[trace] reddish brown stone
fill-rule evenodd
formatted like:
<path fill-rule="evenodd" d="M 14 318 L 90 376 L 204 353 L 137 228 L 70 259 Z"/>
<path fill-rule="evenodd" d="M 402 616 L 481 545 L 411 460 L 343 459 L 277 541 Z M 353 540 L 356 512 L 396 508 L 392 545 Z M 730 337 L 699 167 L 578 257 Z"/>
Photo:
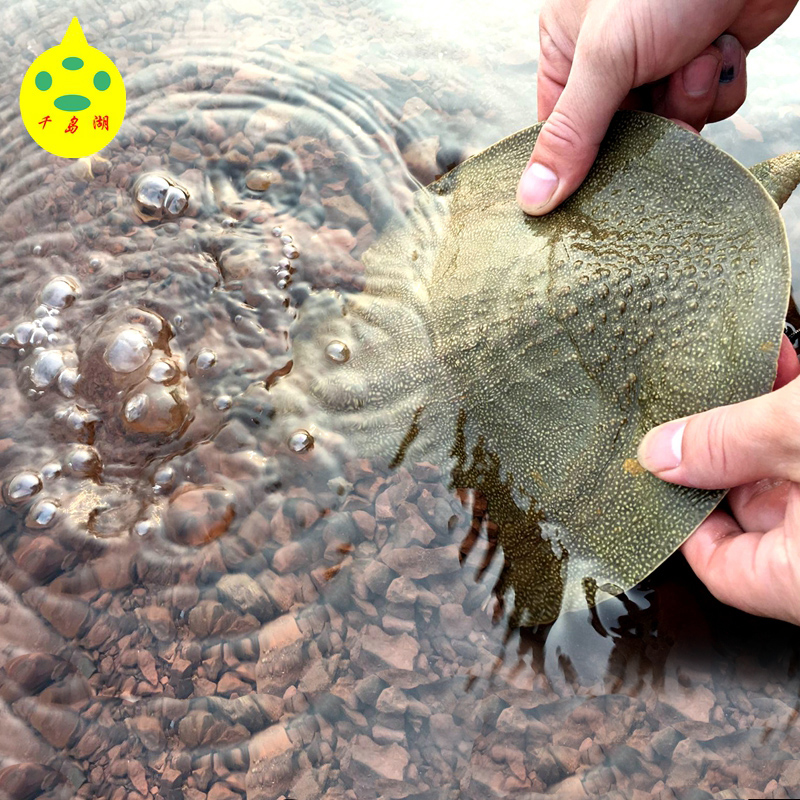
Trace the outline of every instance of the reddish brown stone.
<path fill-rule="evenodd" d="M 299 542 L 290 542 L 275 552 L 272 562 L 272 567 L 277 573 L 282 574 L 290 572 L 295 572 L 308 563 L 308 556 L 303 547 Z"/>
<path fill-rule="evenodd" d="M 141 609 L 136 609 L 137 617 L 145 623 L 156 638 L 160 641 L 164 642 L 174 640 L 175 632 L 175 628 L 170 610 L 166 607 L 158 605 L 148 605 Z"/>
<path fill-rule="evenodd" d="M 410 671 L 414 670 L 414 660 L 419 652 L 419 644 L 411 636 L 404 634 L 393 636 L 387 634 L 377 626 L 369 625 L 364 630 L 352 652 L 352 659 L 365 670 L 389 668 Z"/>
<path fill-rule="evenodd" d="M 396 744 L 381 746 L 365 735 L 357 735 L 352 742 L 350 767 L 349 773 L 362 780 L 366 780 L 378 778 L 393 781 L 403 781 L 405 770 L 409 763 L 409 756 L 407 751 Z"/>
<path fill-rule="evenodd" d="M 460 569 L 459 552 L 456 544 L 443 547 L 433 548 L 424 548 L 417 546 L 413 546 L 405 548 L 397 548 L 381 554 L 382 561 L 399 574 L 416 580 L 421 579 L 434 575 L 446 574 Z"/>
<path fill-rule="evenodd" d="M 143 795 L 147 795 L 149 791 L 147 778 L 144 766 L 138 760 L 132 759 L 127 762 L 127 773 L 129 778 L 135 789 Z"/>
<path fill-rule="evenodd" d="M 205 544 L 221 536 L 228 528 L 234 517 L 235 511 L 235 499 L 232 493 L 219 486 L 210 485 L 199 487 L 188 486 L 178 492 L 171 498 L 165 517 L 166 533 L 172 540 L 184 545 L 197 546 Z"/>

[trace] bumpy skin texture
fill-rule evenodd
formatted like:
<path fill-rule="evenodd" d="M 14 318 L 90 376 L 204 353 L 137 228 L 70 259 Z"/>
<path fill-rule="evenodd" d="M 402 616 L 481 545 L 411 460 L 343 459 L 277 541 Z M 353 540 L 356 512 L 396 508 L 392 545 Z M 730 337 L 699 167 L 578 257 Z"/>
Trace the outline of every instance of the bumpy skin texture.
<path fill-rule="evenodd" d="M 791 278 L 786 236 L 776 205 L 751 173 L 717 148 L 667 121 L 648 114 L 621 112 L 616 116 L 589 178 L 575 195 L 546 218 L 528 218 L 515 203 L 516 182 L 541 126 L 526 129 L 485 150 L 421 192 L 405 227 L 385 236 L 365 257 L 368 287 L 361 296 L 321 296 L 304 305 L 293 333 L 295 369 L 273 389 L 281 430 L 303 427 L 323 436 L 340 433 L 356 453 L 393 460 L 429 460 L 450 467 L 455 485 L 477 488 L 485 494 L 507 558 L 506 585 L 514 588 L 519 620 L 535 624 L 599 599 L 596 588 L 616 593 L 636 585 L 672 553 L 714 508 L 724 494 L 666 484 L 640 468 L 634 457 L 644 432 L 662 422 L 765 393 L 774 380 Z M 346 342 L 352 355 L 345 364 L 332 364 L 323 353 L 332 339 Z"/>

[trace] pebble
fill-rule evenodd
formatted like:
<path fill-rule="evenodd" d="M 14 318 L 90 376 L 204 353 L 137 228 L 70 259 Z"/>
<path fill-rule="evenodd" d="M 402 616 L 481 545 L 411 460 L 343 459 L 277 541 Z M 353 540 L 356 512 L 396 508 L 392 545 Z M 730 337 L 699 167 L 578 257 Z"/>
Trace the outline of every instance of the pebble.
<path fill-rule="evenodd" d="M 425 548 L 414 546 L 403 548 L 396 548 L 381 554 L 382 561 L 397 573 L 415 580 L 454 572 L 460 569 L 459 551 L 456 545 L 450 545 L 445 547 Z"/>
<path fill-rule="evenodd" d="M 405 749 L 395 744 L 384 747 L 379 745 L 370 738 L 364 735 L 357 735 L 352 744 L 349 773 L 358 780 L 367 781 L 375 780 L 402 781 L 409 762 L 409 755 Z"/>
<path fill-rule="evenodd" d="M 206 544 L 222 536 L 229 527 L 235 515 L 235 499 L 232 493 L 215 486 L 187 487 L 172 496 L 168 506 L 165 521 L 166 531 L 169 538 L 178 543 L 195 547 Z"/>
<path fill-rule="evenodd" d="M 267 190 L 273 182 L 276 177 L 271 172 L 263 170 L 252 170 L 246 174 L 245 183 L 248 189 L 259 192 Z"/>

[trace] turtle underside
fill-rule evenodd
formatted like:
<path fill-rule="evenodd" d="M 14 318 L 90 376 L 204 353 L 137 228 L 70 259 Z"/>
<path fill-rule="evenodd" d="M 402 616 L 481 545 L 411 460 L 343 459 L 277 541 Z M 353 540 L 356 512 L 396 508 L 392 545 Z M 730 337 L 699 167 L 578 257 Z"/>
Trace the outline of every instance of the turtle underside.
<path fill-rule="evenodd" d="M 642 435 L 659 423 L 765 393 L 774 381 L 790 284 L 790 265 L 784 228 L 775 202 L 754 175 L 711 144 L 653 115 L 628 112 L 616 115 L 592 172 L 578 192 L 546 218 L 527 217 L 516 205 L 515 190 L 540 126 L 516 133 L 470 159 L 422 191 L 403 225 L 384 235 L 365 255 L 366 291 L 346 296 L 325 292 L 306 301 L 292 330 L 294 369 L 272 388 L 278 413 L 276 429 L 288 437 L 294 429 L 310 430 L 320 443 L 344 440 L 349 452 L 390 462 L 431 461 L 449 470 L 454 487 L 482 491 L 505 554 L 504 588 L 513 589 L 518 621 L 535 624 L 633 587 L 673 552 L 718 504 L 724 491 L 702 491 L 664 483 L 641 468 L 635 457 Z M 331 359 L 331 343 L 350 358 Z M 798 159 L 786 161 L 793 181 Z"/>

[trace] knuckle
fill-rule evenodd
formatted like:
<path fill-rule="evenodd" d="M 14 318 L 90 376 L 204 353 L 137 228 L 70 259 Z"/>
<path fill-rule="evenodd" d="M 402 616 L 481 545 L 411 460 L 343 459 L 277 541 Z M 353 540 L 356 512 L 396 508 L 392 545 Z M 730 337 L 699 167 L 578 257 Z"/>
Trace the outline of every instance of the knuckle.
<path fill-rule="evenodd" d="M 686 429 L 690 435 L 689 440 L 696 443 L 696 451 L 688 455 L 696 457 L 709 473 L 715 475 L 727 475 L 731 464 L 730 453 L 730 444 L 728 439 L 729 429 L 726 413 L 711 412 L 703 422 L 699 437 L 691 437 L 691 420 Z"/>
<path fill-rule="evenodd" d="M 549 65 L 564 75 L 564 80 L 569 71 L 574 54 L 574 37 L 566 30 L 562 20 L 558 16 L 555 10 L 551 8 L 552 4 L 547 4 L 542 11 L 539 18 L 540 68 Z"/>
<path fill-rule="evenodd" d="M 540 60 L 545 62 L 552 61 L 564 61 L 565 55 L 548 28 L 542 23 L 540 26 Z"/>
<path fill-rule="evenodd" d="M 588 145 L 585 136 L 572 118 L 556 107 L 548 118 L 540 136 L 545 138 L 548 147 L 558 150 L 567 150 L 572 151 L 576 148 L 581 149 Z"/>

